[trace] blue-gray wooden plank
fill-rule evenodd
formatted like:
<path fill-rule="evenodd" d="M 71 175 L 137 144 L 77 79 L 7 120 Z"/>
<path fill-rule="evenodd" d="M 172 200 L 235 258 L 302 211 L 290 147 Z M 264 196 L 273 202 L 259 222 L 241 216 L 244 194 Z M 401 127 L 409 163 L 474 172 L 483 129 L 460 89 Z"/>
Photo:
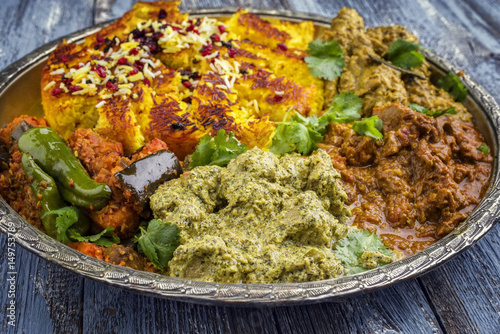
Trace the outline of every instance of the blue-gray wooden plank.
<path fill-rule="evenodd" d="M 305 332 L 423 332 L 496 332 L 499 327 L 499 254 L 500 226 L 496 226 L 478 245 L 423 278 L 369 294 L 311 306 L 268 309 L 243 309 L 200 306 L 147 297 L 116 289 L 82 278 L 48 263 L 17 247 L 18 292 L 18 320 L 16 328 L 6 327 L 6 311 L 3 307 L 0 314 L 0 331 L 35 333 L 46 332 L 165 332 L 266 332 L 270 333 Z M 474 1 L 432 1 L 418 0 L 401 5 L 399 1 L 373 2 L 369 0 L 326 2 L 318 0 L 246 1 L 183 1 L 182 8 L 230 6 L 289 9 L 332 17 L 343 6 L 354 7 L 363 15 L 368 26 L 396 24 L 404 25 L 421 37 L 421 42 L 467 72 L 499 100 L 496 84 L 499 78 L 498 32 L 500 8 L 498 4 L 484 0 Z M 88 26 L 119 16 L 136 1 L 96 0 L 76 3 L 62 0 L 36 1 L 3 0 L 0 15 L 0 34 L 5 37 L 0 40 L 0 69 L 47 41 Z M 0 276 L 3 289 L 0 293 L 1 306 L 8 302 L 6 279 L 6 257 L 2 252 Z M 5 237 L 0 237 L 0 249 L 5 252 Z"/>

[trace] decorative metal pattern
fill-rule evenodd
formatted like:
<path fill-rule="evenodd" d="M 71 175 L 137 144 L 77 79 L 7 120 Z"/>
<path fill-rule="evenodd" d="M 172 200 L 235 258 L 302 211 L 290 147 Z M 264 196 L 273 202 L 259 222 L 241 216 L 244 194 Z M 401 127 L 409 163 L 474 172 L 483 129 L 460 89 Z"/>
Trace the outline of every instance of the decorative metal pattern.
<path fill-rule="evenodd" d="M 469 91 L 468 107 L 479 110 L 474 114 L 492 135 L 490 146 L 495 154 L 494 167 L 492 171 L 492 181 L 488 192 L 480 204 L 465 222 L 444 238 L 421 252 L 392 264 L 366 272 L 350 276 L 334 279 L 304 283 L 264 284 L 222 284 L 185 280 L 113 265 L 85 255 L 51 238 L 30 225 L 11 208 L 4 200 L 0 198 L 0 231 L 14 237 L 18 244 L 47 260 L 86 277 L 108 284 L 146 294 L 202 304 L 263 305 L 282 305 L 312 303 L 324 301 L 339 297 L 377 289 L 418 276 L 446 262 L 475 243 L 493 227 L 500 215 L 500 203 L 499 149 L 500 109 L 493 98 L 480 86 L 465 75 L 463 81 Z M 61 39 L 42 47 L 8 67 L 0 73 L 0 98 L 11 83 L 20 78 L 35 65 L 43 61 L 62 40 Z M 310 20 L 321 26 L 329 26 L 330 19 L 314 15 L 272 10 L 251 10 L 256 13 L 264 16 L 294 20 Z M 191 11 L 191 16 L 227 16 L 235 12 L 237 8 L 219 8 Z M 427 59 L 436 69 L 445 72 L 458 70 L 447 62 L 428 51 L 424 51 Z M 68 42 L 77 42 L 109 23 L 104 23 L 65 37 Z"/>

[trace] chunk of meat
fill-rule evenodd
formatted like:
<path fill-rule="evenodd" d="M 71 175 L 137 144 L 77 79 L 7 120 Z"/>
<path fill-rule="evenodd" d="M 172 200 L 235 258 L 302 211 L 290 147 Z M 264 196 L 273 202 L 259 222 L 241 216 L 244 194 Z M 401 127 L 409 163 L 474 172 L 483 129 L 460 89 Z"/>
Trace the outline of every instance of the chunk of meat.
<path fill-rule="evenodd" d="M 400 104 L 394 104 L 388 106 L 374 109 L 372 113 L 383 120 L 384 140 L 378 142 L 371 138 L 358 136 L 347 124 L 330 124 L 324 142 L 319 146 L 329 153 L 336 168 L 340 170 L 343 186 L 348 196 L 347 203 L 351 206 L 352 214 L 351 223 L 359 227 L 384 235 L 384 241 L 388 246 L 399 249 L 407 254 L 413 253 L 443 237 L 466 219 L 468 215 L 478 203 L 487 186 L 491 168 L 492 156 L 477 152 L 477 147 L 485 141 L 482 135 L 472 126 L 462 121 L 442 116 L 436 119 L 414 111 Z"/>

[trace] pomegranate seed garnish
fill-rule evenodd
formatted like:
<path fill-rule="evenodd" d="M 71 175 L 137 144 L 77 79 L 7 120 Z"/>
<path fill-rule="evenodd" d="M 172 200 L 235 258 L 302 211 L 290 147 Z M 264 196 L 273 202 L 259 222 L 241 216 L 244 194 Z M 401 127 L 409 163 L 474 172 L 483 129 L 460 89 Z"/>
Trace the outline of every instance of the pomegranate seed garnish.
<path fill-rule="evenodd" d="M 187 88 L 191 88 L 192 86 L 191 82 L 187 81 L 184 81 L 183 84 L 183 86 Z"/>
<path fill-rule="evenodd" d="M 288 48 L 285 44 L 281 43 L 278 43 L 277 45 L 279 49 L 281 49 L 283 51 L 287 51 L 288 49 Z"/>
<path fill-rule="evenodd" d="M 164 9 L 160 9 L 158 16 L 159 19 L 163 19 L 167 17 L 167 13 Z"/>
<path fill-rule="evenodd" d="M 139 49 L 134 48 L 132 49 L 130 49 L 129 53 L 132 55 L 137 55 L 139 51 L 137 50 Z"/>
<path fill-rule="evenodd" d="M 138 71 L 139 70 L 135 69 L 131 71 L 127 74 L 130 75 L 134 75 L 138 73 Z"/>
<path fill-rule="evenodd" d="M 257 74 L 258 76 L 262 76 L 263 74 L 263 72 L 262 71 L 258 71 Z"/>
<path fill-rule="evenodd" d="M 197 34 L 198 35 L 199 35 L 199 31 L 197 29 L 193 29 L 193 33 Z"/>
<path fill-rule="evenodd" d="M 66 63 L 68 60 L 67 56 L 63 54 L 64 55 L 60 55 L 62 56 L 60 57 L 63 62 Z"/>
<path fill-rule="evenodd" d="M 102 78 L 106 78 L 106 71 L 105 67 L 99 65 L 98 67 L 97 65 L 96 71 L 98 75 Z"/>
<path fill-rule="evenodd" d="M 58 94 L 62 93 L 63 90 L 61 88 L 57 87 L 56 87 L 52 90 L 51 94 L 54 96 L 58 95 Z"/>
<path fill-rule="evenodd" d="M 192 31 L 194 29 L 194 25 L 190 24 L 192 25 L 188 26 L 185 30 L 186 30 L 186 32 Z"/>
<path fill-rule="evenodd" d="M 180 27 L 172 26 L 171 25 L 172 30 L 177 31 L 181 30 L 181 28 Z"/>
<path fill-rule="evenodd" d="M 128 64 L 128 63 L 127 59 L 123 57 L 124 58 L 121 58 L 117 60 L 117 64 L 121 65 L 125 65 Z"/>
<path fill-rule="evenodd" d="M 220 42 L 220 37 L 221 36 L 214 34 L 210 36 L 211 40 L 215 42 Z"/>
<path fill-rule="evenodd" d="M 231 58 L 235 57 L 237 53 L 236 49 L 232 48 L 230 49 L 228 49 L 228 54 Z"/>
<path fill-rule="evenodd" d="M 73 66 L 72 68 L 76 69 L 80 69 L 82 66 L 78 64 L 78 65 Z"/>
<path fill-rule="evenodd" d="M 219 25 L 218 28 L 221 34 L 224 34 L 222 33 L 226 32 L 226 28 L 222 25 Z"/>
<path fill-rule="evenodd" d="M 152 85 L 151 84 L 150 80 L 148 78 L 144 78 L 144 84 L 148 86 Z"/>
<path fill-rule="evenodd" d="M 83 88 L 80 86 L 74 85 L 70 85 L 69 88 L 69 90 L 73 92 L 82 90 Z"/>

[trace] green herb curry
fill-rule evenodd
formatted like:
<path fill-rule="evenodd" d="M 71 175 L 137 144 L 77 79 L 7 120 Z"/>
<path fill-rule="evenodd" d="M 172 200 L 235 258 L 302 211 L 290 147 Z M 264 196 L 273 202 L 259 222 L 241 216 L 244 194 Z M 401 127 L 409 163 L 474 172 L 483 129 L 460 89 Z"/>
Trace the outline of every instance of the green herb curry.
<path fill-rule="evenodd" d="M 332 166 L 331 159 L 322 149 L 307 158 L 296 154 L 286 155 L 278 159 L 274 154 L 254 148 L 230 162 L 227 168 L 212 166 L 197 167 L 179 178 L 163 184 L 151 198 L 151 206 L 156 218 L 176 224 L 180 230 L 180 244 L 169 264 L 169 272 L 171 276 L 207 281 L 236 283 L 299 282 L 333 278 L 345 273 L 344 267 L 331 249 L 338 239 L 347 236 L 348 228 L 343 224 L 350 213 L 344 204 L 346 194 L 336 181 L 340 176 Z"/>

